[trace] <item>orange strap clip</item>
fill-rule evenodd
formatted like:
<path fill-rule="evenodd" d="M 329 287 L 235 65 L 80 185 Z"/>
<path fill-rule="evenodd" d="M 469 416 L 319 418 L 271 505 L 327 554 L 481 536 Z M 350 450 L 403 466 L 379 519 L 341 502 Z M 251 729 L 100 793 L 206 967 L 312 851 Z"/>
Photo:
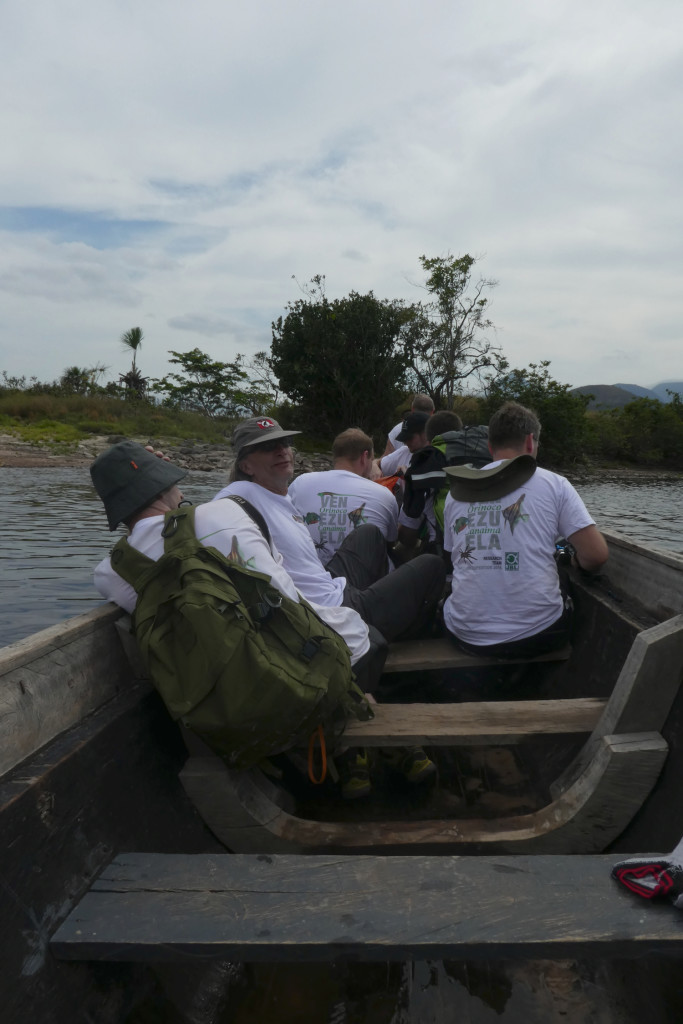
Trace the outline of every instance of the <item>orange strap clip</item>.
<path fill-rule="evenodd" d="M 322 784 L 325 780 L 327 773 L 327 758 L 325 738 L 322 725 L 319 725 L 312 733 L 309 740 L 308 753 L 308 776 L 311 782 L 315 785 Z M 315 778 L 314 767 L 315 745 L 316 737 L 318 737 L 320 746 L 321 756 L 321 773 L 319 778 Z"/>

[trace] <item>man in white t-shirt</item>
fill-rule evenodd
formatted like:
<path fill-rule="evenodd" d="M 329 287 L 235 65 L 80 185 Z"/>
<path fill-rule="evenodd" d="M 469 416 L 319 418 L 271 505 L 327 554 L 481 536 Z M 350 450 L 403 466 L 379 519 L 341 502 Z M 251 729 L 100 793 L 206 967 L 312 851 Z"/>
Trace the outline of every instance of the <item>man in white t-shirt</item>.
<path fill-rule="evenodd" d="M 326 471 L 306 473 L 299 476 L 289 485 L 289 496 L 303 517 L 322 565 L 327 567 L 342 544 L 364 524 L 370 523 L 377 527 L 389 545 L 397 540 L 398 506 L 393 494 L 385 487 L 371 480 L 374 453 L 372 439 L 359 428 L 348 428 L 334 439 L 332 451 L 334 468 Z"/>
<path fill-rule="evenodd" d="M 343 605 L 353 608 L 388 641 L 420 628 L 432 619 L 445 579 L 444 566 L 436 556 L 422 555 L 389 574 L 385 539 L 375 525 L 363 524 L 348 537 L 344 553 L 337 551 L 332 573 L 322 566 L 303 516 L 288 493 L 294 465 L 291 436 L 300 432 L 282 430 L 276 421 L 267 417 L 254 417 L 240 423 L 234 431 L 233 445 L 236 455 L 230 483 L 217 494 L 214 500 L 237 493 L 255 506 L 265 519 L 274 541 L 282 555 L 284 566 L 298 590 L 311 602 L 332 607 Z M 343 556 L 344 575 L 336 574 Z"/>
<path fill-rule="evenodd" d="M 433 400 L 429 395 L 422 393 L 418 393 L 413 396 L 411 404 L 410 412 L 423 412 L 430 416 L 433 413 L 435 408 Z M 387 456 L 400 447 L 401 443 L 397 438 L 402 429 L 405 417 L 389 431 L 388 435 L 387 442 L 383 456 Z"/>
<path fill-rule="evenodd" d="M 98 457 L 90 468 L 93 483 L 104 504 L 111 531 L 123 522 L 129 529 L 128 543 L 155 561 L 162 556 L 164 548 L 162 533 L 165 513 L 178 507 L 183 497 L 177 485 L 187 472 L 167 461 L 163 461 L 139 445 L 128 441 L 121 442 Z M 258 526 L 236 502 L 199 504 L 195 511 L 195 528 L 200 542 L 213 547 L 248 568 L 252 568 L 269 576 L 273 585 L 292 600 L 299 601 L 299 594 L 283 566 L 279 551 L 268 543 Z M 343 638 L 349 649 L 352 664 L 358 674 L 360 662 L 370 650 L 368 628 L 359 615 L 350 608 L 313 605 L 319 616 Z M 135 590 L 116 573 L 108 555 L 95 569 L 94 583 L 100 594 L 132 613 L 138 600 Z"/>
<path fill-rule="evenodd" d="M 571 622 L 571 602 L 562 592 L 554 552 L 557 538 L 568 538 L 576 553 L 576 563 L 587 572 L 599 569 L 608 557 L 607 545 L 576 491 L 564 477 L 535 466 L 541 425 L 534 412 L 509 401 L 496 412 L 489 423 L 489 445 L 493 461 L 482 469 L 446 467 L 451 486 L 444 510 L 444 548 L 452 554 L 453 589 L 444 606 L 444 623 L 457 644 L 467 651 L 505 657 L 530 657 L 567 644 Z"/>
<path fill-rule="evenodd" d="M 432 622 L 445 582 L 445 567 L 439 557 L 428 555 L 419 556 L 389 574 L 385 539 L 377 527 L 369 523 L 360 525 L 333 558 L 335 573 L 322 566 L 301 513 L 294 504 L 288 492 L 294 465 L 291 437 L 300 432 L 284 430 L 270 417 L 253 417 L 238 424 L 233 435 L 235 457 L 230 484 L 215 496 L 214 504 L 225 505 L 220 499 L 232 495 L 242 496 L 261 513 L 282 556 L 284 566 L 299 592 L 309 601 L 334 609 L 342 606 L 357 611 L 370 628 L 371 649 L 367 656 L 373 671 L 386 650 L 386 642 L 424 628 Z M 436 767 L 421 747 L 401 748 L 396 766 L 409 782 L 417 783 L 433 776 Z M 355 795 L 364 795 L 370 787 L 366 754 L 358 752 L 356 760 L 345 766 L 352 773 L 345 780 L 343 788 L 358 785 Z M 338 574 L 342 558 L 344 575 Z"/>

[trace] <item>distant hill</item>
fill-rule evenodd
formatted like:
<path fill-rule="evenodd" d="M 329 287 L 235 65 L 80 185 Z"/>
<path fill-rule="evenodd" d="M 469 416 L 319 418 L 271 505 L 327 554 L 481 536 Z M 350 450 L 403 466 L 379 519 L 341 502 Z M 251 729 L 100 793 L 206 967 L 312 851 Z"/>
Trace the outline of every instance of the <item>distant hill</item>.
<path fill-rule="evenodd" d="M 683 397 L 683 382 L 679 381 L 665 381 L 655 385 L 652 389 L 656 397 L 657 397 L 663 402 L 671 402 L 671 397 L 667 394 L 667 390 L 677 393 Z"/>
<path fill-rule="evenodd" d="M 635 400 L 635 395 L 621 386 L 613 385 L 587 385 L 571 389 L 571 394 L 592 394 L 593 398 L 588 405 L 587 409 L 603 409 L 620 408 Z"/>
<path fill-rule="evenodd" d="M 664 381 L 651 388 L 647 388 L 635 384 L 621 383 L 613 385 L 586 385 L 571 389 L 571 393 L 582 394 L 592 394 L 594 397 L 588 405 L 588 409 L 602 409 L 621 408 L 630 402 L 640 398 L 646 398 L 664 403 L 670 402 L 671 398 L 667 391 L 678 393 L 683 399 L 683 381 Z"/>
<path fill-rule="evenodd" d="M 638 398 L 647 398 L 661 400 L 658 395 L 654 390 L 634 384 L 618 383 L 614 387 L 630 392 L 634 396 Z"/>

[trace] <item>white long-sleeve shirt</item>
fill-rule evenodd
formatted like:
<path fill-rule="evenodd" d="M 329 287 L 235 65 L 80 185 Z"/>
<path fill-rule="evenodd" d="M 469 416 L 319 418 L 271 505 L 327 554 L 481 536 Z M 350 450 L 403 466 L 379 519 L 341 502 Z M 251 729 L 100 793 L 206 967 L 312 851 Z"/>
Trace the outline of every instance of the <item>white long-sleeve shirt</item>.
<path fill-rule="evenodd" d="M 282 557 L 275 547 L 271 548 L 255 523 L 234 501 L 214 501 L 198 506 L 195 511 L 195 528 L 199 541 L 206 546 L 212 546 L 225 555 L 236 556 L 243 566 L 254 569 L 269 576 L 274 586 L 292 600 L 299 601 L 299 593 L 282 563 Z M 354 663 L 369 650 L 368 628 L 359 615 L 352 609 L 341 606 L 324 606 L 308 601 L 319 616 L 343 638 L 350 650 L 351 662 Z M 98 591 L 105 599 L 113 601 L 131 614 L 134 610 L 137 598 L 135 590 L 116 573 L 108 556 L 95 569 L 94 582 Z M 161 532 L 164 524 L 164 517 L 160 515 L 142 519 L 136 523 L 128 538 L 128 543 L 155 561 L 162 556 L 164 548 Z"/>

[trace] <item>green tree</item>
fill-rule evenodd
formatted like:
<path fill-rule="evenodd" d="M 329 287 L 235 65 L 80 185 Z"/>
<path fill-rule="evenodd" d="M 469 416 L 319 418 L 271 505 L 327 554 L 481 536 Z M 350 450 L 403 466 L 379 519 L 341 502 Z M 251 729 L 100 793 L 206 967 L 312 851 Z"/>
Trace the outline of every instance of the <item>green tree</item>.
<path fill-rule="evenodd" d="M 504 376 L 489 380 L 486 385 L 487 397 L 483 407 L 487 418 L 506 401 L 515 401 L 534 410 L 539 417 L 542 427 L 538 460 L 540 464 L 561 467 L 585 460 L 589 447 L 589 427 L 585 410 L 592 396 L 570 393 L 570 385 L 560 383 L 551 377 L 549 370 L 550 360 L 544 360 L 539 363 L 530 363 L 527 369 L 513 369 Z"/>
<path fill-rule="evenodd" d="M 128 400 L 144 400 L 147 396 L 147 392 L 149 384 L 149 378 L 143 377 L 138 368 L 136 362 L 137 353 L 142 344 L 144 336 L 141 327 L 134 327 L 122 334 L 120 340 L 124 347 L 133 351 L 133 357 L 131 369 L 119 377 L 119 383 L 123 390 L 124 397 Z"/>
<path fill-rule="evenodd" d="M 405 390 L 408 358 L 402 342 L 402 333 L 409 316 L 402 302 L 376 299 L 372 291 L 362 295 L 354 291 L 344 298 L 329 300 L 324 293 L 324 276 L 318 275 L 313 278 L 305 297 L 287 305 L 287 313 L 272 324 L 272 344 L 269 364 L 284 393 L 299 406 L 298 413 L 300 425 L 317 435 L 330 437 L 346 427 L 357 426 L 370 432 L 389 421 Z"/>
<path fill-rule="evenodd" d="M 487 316 L 489 301 L 484 292 L 496 286 L 496 281 L 480 277 L 475 282 L 472 275 L 477 260 L 468 254 L 458 258 L 449 254 L 444 257 L 429 258 L 424 255 L 419 258 L 422 268 L 427 275 L 425 287 L 430 297 L 427 302 L 415 304 L 407 337 L 407 349 L 416 390 L 430 394 L 437 408 L 453 408 L 455 396 L 462 394 L 466 381 L 470 391 L 481 382 L 483 375 L 494 378 L 505 371 L 508 365 L 500 348 L 486 338 L 486 332 L 493 329 L 493 323 Z"/>
<path fill-rule="evenodd" d="M 598 440 L 600 455 L 641 465 L 665 465 L 675 468 L 683 467 L 683 404 L 677 394 L 670 403 L 662 403 L 655 399 L 639 398 L 621 408 L 601 412 L 594 418 L 593 428 Z"/>
<path fill-rule="evenodd" d="M 246 405 L 247 395 L 245 389 L 248 374 L 240 367 L 242 357 L 238 355 L 234 363 L 214 361 L 205 353 L 196 348 L 184 353 L 169 350 L 172 357 L 169 362 L 182 368 L 180 373 L 171 373 L 153 383 L 151 390 L 164 395 L 164 404 L 178 409 L 200 412 L 211 418 L 234 415 L 238 407 Z"/>
<path fill-rule="evenodd" d="M 101 393 L 102 389 L 98 384 L 99 378 L 107 371 L 107 367 L 98 364 L 91 367 L 84 367 L 72 366 L 65 369 L 58 381 L 58 390 L 65 394 L 71 394 L 92 395 Z"/>
<path fill-rule="evenodd" d="M 132 369 L 134 375 L 136 371 L 136 358 L 138 349 L 141 347 L 144 336 L 141 327 L 133 327 L 122 334 L 120 340 L 123 346 L 133 352 Z"/>

